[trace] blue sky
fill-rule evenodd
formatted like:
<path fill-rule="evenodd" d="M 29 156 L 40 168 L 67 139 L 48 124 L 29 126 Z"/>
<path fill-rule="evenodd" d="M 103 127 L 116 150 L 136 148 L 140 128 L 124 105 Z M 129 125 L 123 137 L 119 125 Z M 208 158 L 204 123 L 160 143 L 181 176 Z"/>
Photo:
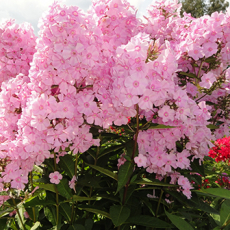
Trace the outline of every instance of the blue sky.
<path fill-rule="evenodd" d="M 0 0 L 0 23 L 6 18 L 14 18 L 16 21 L 16 23 L 20 23 L 27 22 L 31 23 L 37 35 L 38 30 L 37 26 L 39 18 L 41 17 L 42 13 L 48 9 L 48 6 L 55 0 Z M 147 6 L 148 6 L 155 1 L 153 0 L 129 0 L 130 3 L 135 6 L 138 10 L 138 15 L 139 17 L 145 13 L 146 11 Z M 91 4 L 91 0 L 62 0 L 63 3 L 67 5 L 76 5 L 85 11 L 87 11 L 87 10 Z"/>

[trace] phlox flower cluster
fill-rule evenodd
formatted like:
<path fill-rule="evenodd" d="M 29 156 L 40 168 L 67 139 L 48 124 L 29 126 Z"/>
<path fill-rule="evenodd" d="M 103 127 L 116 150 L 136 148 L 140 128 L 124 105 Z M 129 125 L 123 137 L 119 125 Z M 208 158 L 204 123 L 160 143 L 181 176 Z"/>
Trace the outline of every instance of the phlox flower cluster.
<path fill-rule="evenodd" d="M 90 129 L 91 125 L 101 126 L 105 131 L 112 125 L 118 126 L 126 125 L 130 118 L 137 116 L 147 121 L 146 130 L 141 130 L 137 138 L 139 153 L 134 160 L 138 167 L 144 167 L 148 173 L 155 173 L 158 180 L 170 175 L 172 184 L 178 184 L 185 195 L 190 199 L 192 187 L 188 179 L 179 173 L 179 169 L 190 170 L 190 160 L 198 159 L 202 160 L 209 150 L 210 140 L 226 132 L 229 122 L 227 104 L 219 103 L 229 95 L 229 73 L 226 69 L 230 59 L 226 53 L 230 45 L 229 35 L 230 29 L 229 14 L 215 14 L 198 19 L 194 19 L 187 15 L 180 17 L 179 13 L 180 5 L 174 2 L 167 5 L 162 1 L 149 11 L 146 24 L 136 18 L 136 11 L 127 1 L 119 0 L 94 1 L 87 15 L 77 7 L 61 5 L 55 1 L 39 21 L 40 30 L 36 45 L 36 49 L 29 72 L 17 71 L 15 78 L 3 82 L 0 94 L 1 105 L 0 158 L 9 158 L 9 162 L 1 173 L 2 183 L 11 183 L 12 188 L 23 189 L 28 181 L 27 175 L 32 169 L 34 164 L 41 165 L 46 158 L 54 157 L 55 151 L 57 163 L 66 153 L 66 148 L 70 148 L 73 154 L 83 153 L 93 145 L 100 146 L 100 139 L 94 139 Z M 51 183 L 59 183 L 61 177 L 57 172 L 50 175 Z M 162 124 L 174 128 L 154 129 L 153 124 Z M 215 134 L 206 126 L 211 124 L 217 125 Z M 32 41 L 34 37 L 27 32 L 25 41 Z M 73 178 L 69 185 L 74 189 L 76 178 Z M 123 155 L 118 164 L 119 166 L 125 162 Z M 22 54 L 17 60 L 24 59 Z M 218 123 L 224 124 L 219 128 Z"/>
<path fill-rule="evenodd" d="M 7 20 L 0 24 L 0 87 L 2 82 L 15 77 L 20 73 L 27 75 L 29 71 L 30 67 L 30 63 L 32 60 L 34 52 L 35 54 L 36 37 L 34 34 L 32 26 L 28 23 L 24 23 L 20 25 L 16 24 L 13 19 Z"/>
<path fill-rule="evenodd" d="M 220 162 L 221 161 L 225 162 L 229 162 L 230 158 L 230 137 L 225 137 L 221 139 L 217 139 L 214 143 L 214 147 L 211 148 L 209 152 L 209 156 L 215 159 L 216 162 Z"/>

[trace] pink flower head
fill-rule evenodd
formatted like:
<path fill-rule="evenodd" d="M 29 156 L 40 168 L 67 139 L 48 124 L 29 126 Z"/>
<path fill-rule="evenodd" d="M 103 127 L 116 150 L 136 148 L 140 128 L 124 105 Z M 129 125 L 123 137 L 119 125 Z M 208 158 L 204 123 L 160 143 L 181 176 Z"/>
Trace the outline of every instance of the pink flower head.
<path fill-rule="evenodd" d="M 147 157 L 142 154 L 139 154 L 138 156 L 134 158 L 134 160 L 138 167 L 146 167 L 147 161 Z"/>
<path fill-rule="evenodd" d="M 76 176 L 74 175 L 72 179 L 71 180 L 70 182 L 69 180 L 69 187 L 75 191 L 76 193 L 75 187 L 75 183 L 77 180 Z"/>
<path fill-rule="evenodd" d="M 170 120 L 173 121 L 174 119 L 175 111 L 171 109 L 170 108 L 168 105 L 166 105 L 158 111 L 159 118 L 160 117 L 161 117 L 164 123 L 165 122 L 166 122 Z"/>
<path fill-rule="evenodd" d="M 216 79 L 215 75 L 211 72 L 208 73 L 203 75 L 201 79 L 202 81 L 200 82 L 200 86 L 208 89 L 212 86 L 213 82 L 217 81 L 216 80 Z"/>
<path fill-rule="evenodd" d="M 61 179 L 62 179 L 63 176 L 57 171 L 53 172 L 55 173 L 50 173 L 49 178 L 50 178 L 50 182 L 55 184 L 59 184 Z"/>

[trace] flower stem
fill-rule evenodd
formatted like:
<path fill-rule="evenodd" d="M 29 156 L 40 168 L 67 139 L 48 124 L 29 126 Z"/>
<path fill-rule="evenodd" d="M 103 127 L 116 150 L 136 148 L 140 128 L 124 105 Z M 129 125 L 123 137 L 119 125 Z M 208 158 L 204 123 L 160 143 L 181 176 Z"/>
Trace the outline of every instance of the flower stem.
<path fill-rule="evenodd" d="M 12 199 L 17 213 L 20 221 L 23 228 L 23 230 L 26 230 L 23 222 L 19 211 L 15 201 L 16 200 Z"/>
<path fill-rule="evenodd" d="M 133 150 L 131 159 L 133 163 L 137 147 L 137 142 L 139 131 L 139 107 L 137 103 L 136 105 L 136 112 L 137 110 L 136 119 L 136 124 L 137 126 L 135 136 L 135 141 Z M 125 203 L 126 198 L 127 194 L 128 186 L 129 188 L 130 179 L 129 177 L 129 179 L 125 186 L 125 190 L 124 192 L 122 204 L 124 205 Z"/>

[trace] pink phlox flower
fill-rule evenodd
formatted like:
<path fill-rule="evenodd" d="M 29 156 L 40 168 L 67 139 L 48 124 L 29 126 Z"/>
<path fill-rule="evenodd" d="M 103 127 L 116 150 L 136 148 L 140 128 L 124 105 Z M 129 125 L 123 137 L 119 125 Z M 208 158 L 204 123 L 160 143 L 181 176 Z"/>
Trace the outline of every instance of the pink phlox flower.
<path fill-rule="evenodd" d="M 217 44 L 213 42 L 214 43 L 207 42 L 209 43 L 205 43 L 202 45 L 203 49 L 203 50 L 205 57 L 209 57 L 216 53 L 218 50 L 218 46 Z"/>
<path fill-rule="evenodd" d="M 154 96 L 155 96 L 154 92 L 152 90 L 146 89 L 140 99 L 139 103 L 138 103 L 140 108 L 144 110 L 148 111 L 152 109 L 153 109 L 153 104 L 155 100 Z"/>
<path fill-rule="evenodd" d="M 201 78 L 202 82 L 201 80 L 200 85 L 201 87 L 209 89 L 212 85 L 214 81 L 215 82 L 216 81 L 216 77 L 215 76 L 212 72 L 208 72 L 208 73 L 203 75 Z"/>
<path fill-rule="evenodd" d="M 170 120 L 173 121 L 175 118 L 175 111 L 173 109 L 169 109 L 171 108 L 167 105 L 163 106 L 158 112 L 159 118 L 160 116 L 163 120 L 163 122 L 166 122 Z"/>
<path fill-rule="evenodd" d="M 77 108 L 80 113 L 83 113 L 88 116 L 89 115 L 91 115 L 95 108 L 96 109 L 97 107 L 96 102 L 92 101 L 94 100 L 94 95 L 85 95 L 87 96 L 83 96 L 78 99 L 78 106 Z"/>
<path fill-rule="evenodd" d="M 40 115 L 36 115 L 38 116 L 32 116 L 31 123 L 30 121 L 31 126 L 35 128 L 40 131 L 46 130 L 50 125 L 50 121 L 46 118 L 43 117 L 45 116 Z"/>
<path fill-rule="evenodd" d="M 166 154 L 164 161 L 165 161 L 165 169 L 167 172 L 171 172 L 172 171 L 172 167 L 175 168 L 177 168 L 176 161 L 176 155 L 173 153 L 169 153 L 171 154 Z"/>
<path fill-rule="evenodd" d="M 198 60 L 204 56 L 203 52 L 203 48 L 197 44 L 194 43 L 188 46 L 188 55 L 193 58 L 193 59 L 197 61 Z"/>
<path fill-rule="evenodd" d="M 130 76 L 126 78 L 124 84 L 127 88 L 132 89 L 133 96 L 134 95 L 143 95 L 144 91 L 145 91 L 148 84 L 148 83 L 147 79 L 143 78 L 143 79 L 138 78 L 140 77 L 134 76 Z"/>
<path fill-rule="evenodd" d="M 61 125 L 60 123 L 55 126 L 55 129 L 49 129 L 47 133 L 47 139 L 46 137 L 47 142 L 53 145 L 54 147 L 58 147 L 62 145 L 62 142 L 66 141 L 67 136 L 65 135 L 67 134 L 63 133 L 64 128 L 62 124 Z"/>
<path fill-rule="evenodd" d="M 58 103 L 57 114 L 57 118 L 67 118 L 71 119 L 74 115 L 75 108 L 73 104 L 69 101 L 63 101 Z"/>
<path fill-rule="evenodd" d="M 74 175 L 72 179 L 71 180 L 70 182 L 69 180 L 69 187 L 75 191 L 76 194 L 75 186 L 76 180 L 77 182 L 77 177 Z"/>
<path fill-rule="evenodd" d="M 205 120 L 209 120 L 211 117 L 211 115 L 209 111 L 210 109 L 211 111 L 212 107 L 205 104 L 207 103 L 205 101 L 201 101 L 201 103 L 200 101 L 198 105 L 200 108 L 200 110 L 196 110 L 194 113 L 194 114 L 199 116 L 199 115 L 205 119 Z"/>
<path fill-rule="evenodd" d="M 25 188 L 25 184 L 28 183 L 28 177 L 27 175 L 23 175 L 23 171 L 22 170 L 18 170 L 16 171 L 15 171 L 12 177 L 11 187 L 14 188 L 21 190 L 23 190 Z"/>
<path fill-rule="evenodd" d="M 190 165 L 190 160 L 188 158 L 190 155 L 189 151 L 185 150 L 181 151 L 183 152 L 177 153 L 177 161 L 176 163 L 177 167 L 181 168 L 182 169 L 188 169 Z"/>
<path fill-rule="evenodd" d="M 134 162 L 136 163 L 138 167 L 144 167 L 145 169 L 147 162 L 147 157 L 142 154 L 139 154 L 138 156 L 134 158 Z"/>
<path fill-rule="evenodd" d="M 50 181 L 51 183 L 58 184 L 60 183 L 60 180 L 64 177 L 57 171 L 53 172 L 55 173 L 50 173 L 49 175 Z"/>

